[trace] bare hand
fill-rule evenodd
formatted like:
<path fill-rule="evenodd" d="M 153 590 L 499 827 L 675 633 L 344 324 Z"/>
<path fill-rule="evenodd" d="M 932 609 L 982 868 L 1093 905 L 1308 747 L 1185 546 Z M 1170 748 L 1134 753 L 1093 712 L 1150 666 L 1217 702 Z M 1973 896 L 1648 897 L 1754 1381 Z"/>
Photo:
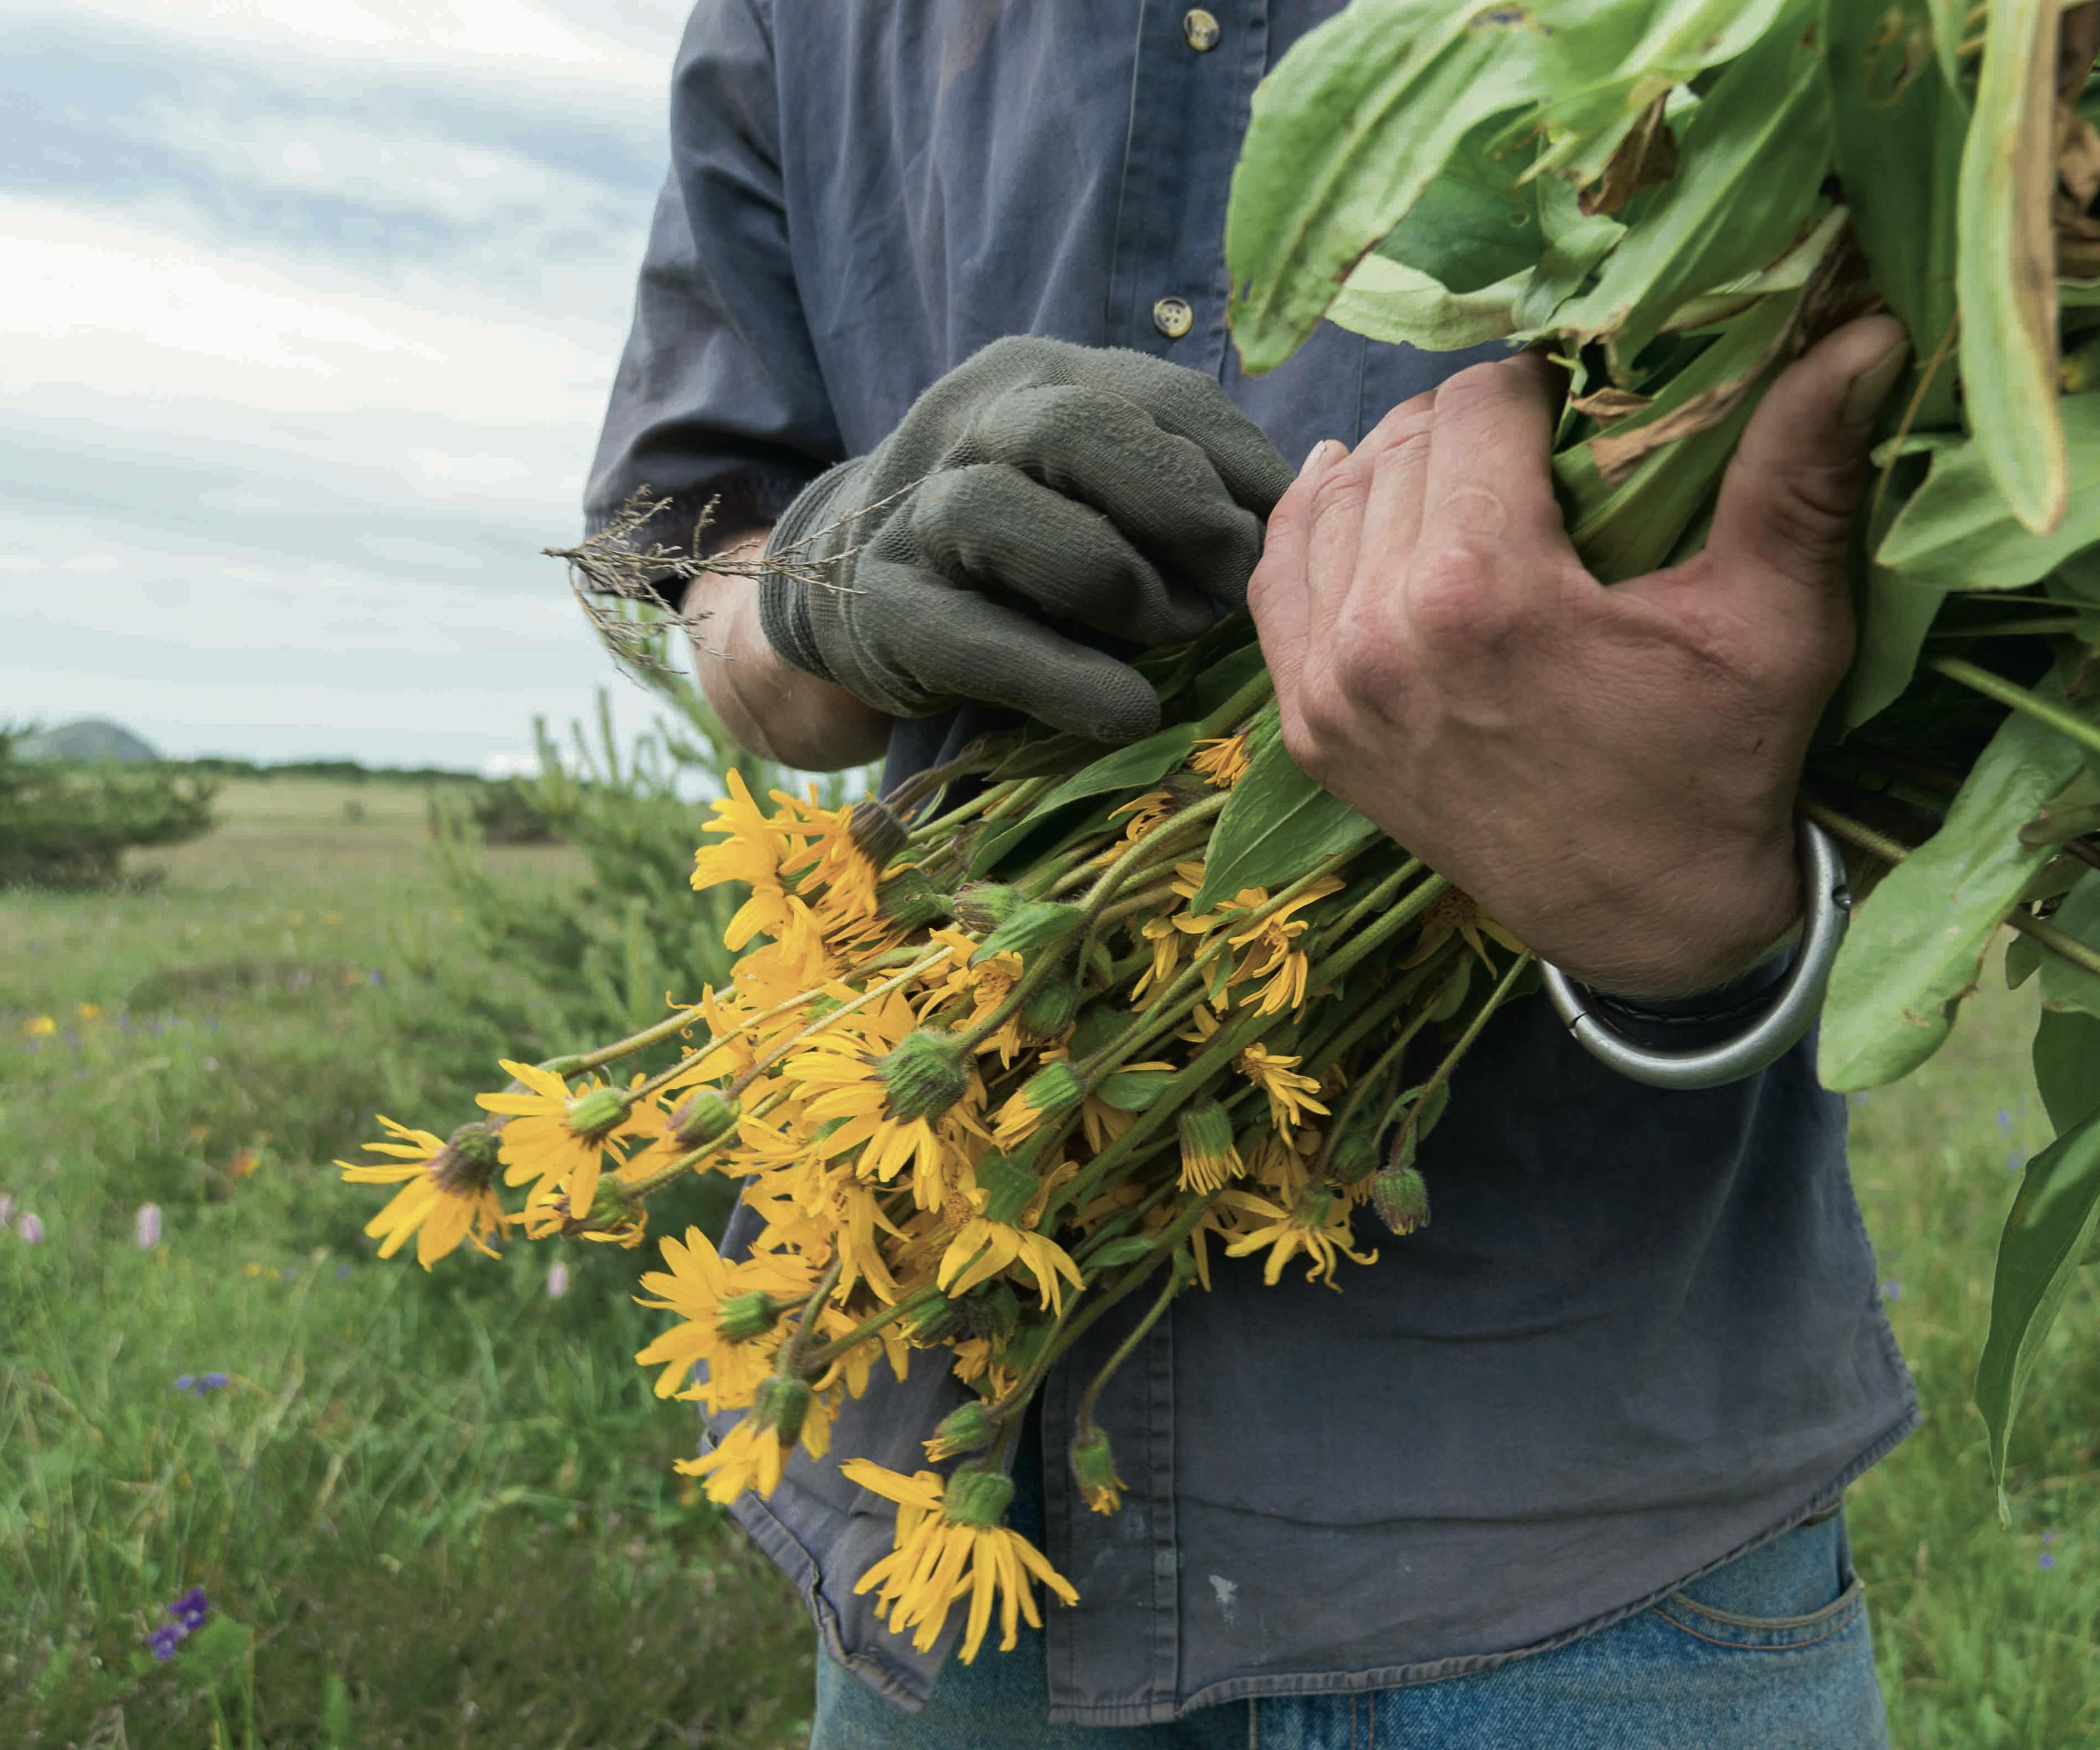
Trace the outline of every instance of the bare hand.
<path fill-rule="evenodd" d="M 1277 688 L 1286 747 L 1304 769 L 1471 895 L 1489 913 L 1571 976 L 1608 990 L 1661 994 L 1701 989 L 1742 970 L 1785 933 L 1800 911 L 1790 805 L 1811 734 L 1853 650 L 1846 563 L 1851 518 L 1863 490 L 1871 416 L 1904 363 L 1904 329 L 1877 315 L 1834 333 L 1780 377 L 1759 408 L 1727 472 L 1707 546 L 1686 564 L 1605 588 L 1587 572 L 1572 547 L 1551 488 L 1548 456 L 1558 389 L 1551 366 L 1536 355 L 1473 368 L 1394 411 L 1352 453 L 1332 440 L 1319 447 L 1273 514 L 1249 599 Z"/>

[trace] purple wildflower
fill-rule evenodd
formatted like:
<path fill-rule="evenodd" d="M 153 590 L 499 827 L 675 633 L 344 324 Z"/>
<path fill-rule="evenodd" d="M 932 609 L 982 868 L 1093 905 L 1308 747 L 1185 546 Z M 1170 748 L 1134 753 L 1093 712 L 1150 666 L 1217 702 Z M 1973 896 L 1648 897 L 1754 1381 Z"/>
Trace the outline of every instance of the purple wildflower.
<path fill-rule="evenodd" d="M 559 1298 L 567 1296 L 570 1287 L 570 1274 L 566 1263 L 558 1260 L 550 1266 L 545 1285 L 545 1293 L 549 1298 Z"/>
<path fill-rule="evenodd" d="M 229 1377 L 223 1372 L 214 1371 L 196 1375 L 186 1374 L 179 1377 L 175 1382 L 175 1390 L 189 1393 L 201 1399 L 229 1384 Z"/>
<path fill-rule="evenodd" d="M 2025 1157 L 2019 1151 L 2014 1150 L 2009 1155 L 2006 1169 L 2010 1171 L 2018 1171 L 2023 1169 L 2025 1163 Z"/>
<path fill-rule="evenodd" d="M 148 1202 L 139 1206 L 135 1214 L 135 1242 L 140 1249 L 151 1250 L 160 1245 L 162 1229 L 162 1211 L 157 1203 Z"/>
<path fill-rule="evenodd" d="M 195 1586 L 168 1606 L 169 1613 L 175 1617 L 187 1632 L 194 1632 L 203 1626 L 209 1616 L 210 1604 L 202 1586 Z"/>
<path fill-rule="evenodd" d="M 41 1220 L 33 1212 L 24 1211 L 17 1219 L 15 1224 L 16 1233 L 23 1243 L 32 1245 L 41 1243 L 45 1236 L 44 1226 Z"/>
<path fill-rule="evenodd" d="M 2010 1131 L 2013 1123 L 2013 1116 L 2009 1110 L 2001 1109 L 1996 1114 L 1996 1123 L 2001 1131 Z"/>
<path fill-rule="evenodd" d="M 148 1647 L 156 1659 L 165 1662 L 172 1659 L 176 1646 L 188 1632 L 179 1624 L 168 1624 L 152 1631 L 145 1638 Z"/>
<path fill-rule="evenodd" d="M 1888 1278 L 1883 1280 L 1881 1285 L 1881 1291 L 1884 1298 L 1891 1302 L 1899 1300 L 1903 1297 L 1904 1289 L 1899 1279 Z"/>
<path fill-rule="evenodd" d="M 2037 1558 L 2037 1567 L 2045 1570 L 2053 1570 L 2057 1565 L 2055 1556 L 2049 1550 L 2043 1550 Z"/>

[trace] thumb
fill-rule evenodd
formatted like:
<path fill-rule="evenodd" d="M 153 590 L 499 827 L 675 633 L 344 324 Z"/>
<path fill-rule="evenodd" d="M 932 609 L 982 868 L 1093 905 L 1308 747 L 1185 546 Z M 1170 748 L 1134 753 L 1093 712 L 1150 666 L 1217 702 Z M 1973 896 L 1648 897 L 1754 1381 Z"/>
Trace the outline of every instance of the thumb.
<path fill-rule="evenodd" d="M 1908 357 L 1908 331 L 1893 317 L 1877 315 L 1853 321 L 1829 336 L 1780 375 L 1754 413 L 1723 479 L 1707 551 L 1778 572 L 1807 586 L 1820 587 L 1842 566 L 1848 549 L 1851 521 L 1864 489 L 1874 414 L 1902 372 Z"/>

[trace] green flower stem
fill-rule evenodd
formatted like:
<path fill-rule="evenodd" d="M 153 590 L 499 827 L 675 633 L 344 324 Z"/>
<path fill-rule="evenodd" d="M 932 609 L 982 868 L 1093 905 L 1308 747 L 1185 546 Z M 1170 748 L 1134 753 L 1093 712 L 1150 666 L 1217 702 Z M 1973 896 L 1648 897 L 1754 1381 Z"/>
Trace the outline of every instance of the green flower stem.
<path fill-rule="evenodd" d="M 1062 1320 L 1021 1380 L 989 1408 L 990 1414 L 1003 1420 L 1017 1415 L 1049 1370 L 1104 1314 L 1140 1285 L 1202 1220 L 1219 1193 L 1211 1192 L 1189 1206 L 1158 1237 L 1154 1254 L 1133 1264 L 1124 1277 L 1081 1311 Z M 1138 1333 L 1149 1327 L 1149 1319 Z"/>
<path fill-rule="evenodd" d="M 987 787 L 967 800 L 935 818 L 909 834 L 907 846 L 917 846 L 935 839 L 943 839 L 959 824 L 991 807 L 1004 793 L 996 787 Z"/>
<path fill-rule="evenodd" d="M 843 1254 L 835 1251 L 835 1254 L 803 1306 L 794 1331 L 781 1347 L 775 1370 L 776 1376 L 783 1379 L 801 1376 L 806 1370 L 803 1357 L 814 1320 L 843 1273 Z"/>
<path fill-rule="evenodd" d="M 1391 905 L 1401 889 L 1424 868 L 1420 859 L 1409 856 L 1397 869 L 1380 882 L 1329 927 L 1338 939 L 1354 929 L 1366 917 L 1380 912 Z"/>
<path fill-rule="evenodd" d="M 1902 862 L 1912 848 L 1804 796 L 1796 804 L 1802 814 L 1842 840 L 1891 865 Z M 2016 907 L 2003 920 L 2010 927 L 2059 957 L 2096 976 L 2100 976 L 2100 950 Z"/>
<path fill-rule="evenodd" d="M 1168 834 L 1179 837 L 1191 826 L 1200 825 L 1221 813 L 1230 797 L 1230 791 L 1221 791 L 1181 810 L 1124 850 L 1093 884 L 1083 906 L 1090 927 L 1134 870 L 1150 862 L 1159 853 Z"/>
<path fill-rule="evenodd" d="M 1332 954 L 1319 962 L 1317 982 L 1308 980 L 1308 993 L 1326 992 L 1363 959 L 1411 923 L 1438 897 L 1449 888 L 1450 884 L 1442 877 L 1432 875 L 1401 901 Z"/>
<path fill-rule="evenodd" d="M 684 1009 L 641 1031 L 607 1045 L 585 1052 L 550 1058 L 537 1066 L 549 1073 L 567 1078 L 600 1068 L 690 1029 L 701 1011 L 697 1005 Z"/>
<path fill-rule="evenodd" d="M 615 1191 L 629 1207 L 638 1206 L 659 1191 L 681 1179 L 709 1155 L 717 1152 L 735 1139 L 737 1132 L 734 1126 L 725 1135 L 680 1157 L 645 1179 L 623 1186 L 615 1180 Z M 788 1097 L 784 1091 L 770 1095 L 756 1107 L 749 1116 L 758 1118 L 766 1116 Z"/>
<path fill-rule="evenodd" d="M 1457 1066 L 1481 1034 L 1488 1022 L 1534 958 L 1528 950 L 1519 954 L 1427 1082 L 1409 1113 L 1406 1126 L 1412 1127 L 1418 1115 L 1429 1109 L 1433 1100 L 1448 1082 Z"/>
<path fill-rule="evenodd" d="M 1423 984 L 1449 965 L 1454 951 L 1466 952 L 1455 937 L 1439 947 L 1423 963 L 1401 972 L 1390 987 L 1343 1021 L 1306 1054 L 1305 1073 L 1322 1074 L 1364 1037 L 1392 1018 L 1415 997 Z"/>
<path fill-rule="evenodd" d="M 2076 633 L 2080 629 L 2081 618 L 2076 615 L 2058 616 L 2053 615 L 2023 619 L 2016 618 L 1990 622 L 1980 624 L 1930 632 L 1926 637 L 1935 640 Z"/>
<path fill-rule="evenodd" d="M 792 1050 L 832 1026 L 838 1020 L 917 977 L 952 956 L 953 950 L 944 946 L 907 968 L 822 1016 L 757 1059 L 752 1065 L 721 1091 L 726 1100 L 738 1099 L 749 1085 Z M 796 1000 L 806 1003 L 808 995 Z"/>
<path fill-rule="evenodd" d="M 1925 665 L 1952 679 L 2052 727 L 2094 754 L 2100 754 L 2100 728 L 2062 706 L 2041 699 L 1994 673 L 1958 658 L 1936 658 L 1929 659 Z"/>
<path fill-rule="evenodd" d="M 1372 1092 L 1399 1062 L 1405 1051 L 1429 1020 L 1437 1005 L 1432 1002 L 1411 1017 L 1371 1065 L 1355 1078 L 1349 1095 L 1327 1129 L 1315 1168 L 1315 1177 L 1325 1174 L 1335 1145 Z"/>
<path fill-rule="evenodd" d="M 1273 694 L 1273 678 L 1265 667 L 1196 725 L 1196 738 L 1199 740 L 1220 738 L 1227 735 L 1245 718 L 1256 712 Z"/>
<path fill-rule="evenodd" d="M 1092 1432 L 1094 1409 L 1105 1386 L 1145 1338 L 1173 1301 L 1193 1278 L 1179 1267 L 1178 1260 L 1170 1263 L 1169 1279 L 1152 1306 L 1099 1369 L 1084 1391 L 1075 1417 L 1075 1434 L 1081 1439 Z"/>
<path fill-rule="evenodd" d="M 982 747 L 973 744 L 951 762 L 913 774 L 888 796 L 879 799 L 899 814 L 941 791 L 956 778 L 990 769 L 994 762 Z"/>
<path fill-rule="evenodd" d="M 934 1297 L 938 1292 L 930 1283 L 907 1294 L 839 1337 L 831 1339 L 803 1360 L 805 1371 L 817 1375 L 840 1360 L 845 1354 L 902 1316 L 916 1310 Z"/>
<path fill-rule="evenodd" d="M 1135 892 L 1127 893 L 1104 909 L 1098 923 L 1105 928 L 1174 897 L 1173 878 L 1171 875 L 1159 878 Z"/>

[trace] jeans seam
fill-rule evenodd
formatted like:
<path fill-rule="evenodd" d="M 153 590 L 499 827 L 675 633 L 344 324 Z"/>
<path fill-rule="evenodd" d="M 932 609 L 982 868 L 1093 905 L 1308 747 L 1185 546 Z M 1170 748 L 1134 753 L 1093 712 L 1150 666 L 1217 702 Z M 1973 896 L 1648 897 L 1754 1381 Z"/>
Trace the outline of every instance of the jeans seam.
<path fill-rule="evenodd" d="M 1864 1611 L 1864 1589 L 1850 1599 L 1846 1607 L 1824 1628 L 1823 1632 L 1807 1638 L 1771 1644 L 1762 1644 L 1724 1638 L 1705 1633 L 1658 1609 L 1655 1612 L 1660 1619 L 1679 1632 L 1703 1642 L 1729 1651 L 1762 1654 L 1784 1654 L 1808 1650 L 1848 1630 Z"/>
<path fill-rule="evenodd" d="M 1836 1599 L 1816 1611 L 1797 1616 L 1779 1617 L 1748 1616 L 1705 1606 L 1681 1591 L 1673 1593 L 1660 1603 L 1674 1603 L 1719 1624 L 1768 1631 L 1816 1626 L 1842 1611 L 1860 1585 L 1856 1577 L 1848 1581 Z"/>

